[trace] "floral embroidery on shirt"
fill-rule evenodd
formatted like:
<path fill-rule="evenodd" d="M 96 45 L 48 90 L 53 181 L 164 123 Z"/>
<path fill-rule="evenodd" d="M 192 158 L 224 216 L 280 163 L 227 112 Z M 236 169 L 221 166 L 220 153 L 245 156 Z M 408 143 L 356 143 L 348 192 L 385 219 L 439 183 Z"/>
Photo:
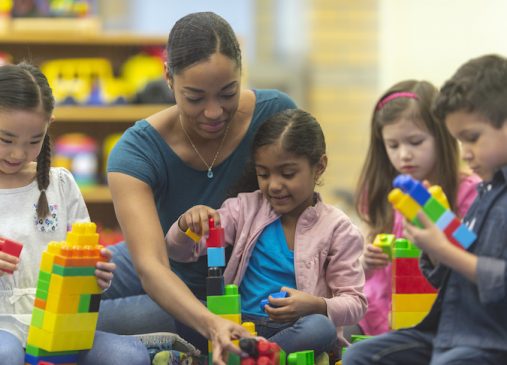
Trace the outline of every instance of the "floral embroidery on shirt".
<path fill-rule="evenodd" d="M 43 232 L 55 232 L 58 227 L 58 218 L 57 214 L 58 206 L 57 204 L 49 204 L 49 208 L 50 214 L 43 218 L 38 218 L 36 212 L 37 208 L 37 204 L 34 204 L 35 211 L 34 218 L 34 222 L 37 230 Z"/>

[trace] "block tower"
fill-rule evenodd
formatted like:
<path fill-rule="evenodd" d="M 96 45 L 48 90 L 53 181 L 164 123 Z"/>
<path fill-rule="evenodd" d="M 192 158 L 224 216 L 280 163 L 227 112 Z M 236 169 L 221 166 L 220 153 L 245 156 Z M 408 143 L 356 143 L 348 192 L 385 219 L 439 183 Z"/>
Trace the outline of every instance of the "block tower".
<path fill-rule="evenodd" d="M 393 180 L 393 189 L 388 196 L 388 200 L 393 204 L 394 208 L 401 212 L 403 216 L 416 225 L 421 226 L 420 222 L 416 218 L 417 213 L 421 210 L 425 212 L 429 219 L 435 223 L 446 235 L 449 241 L 458 247 L 466 249 L 475 241 L 476 237 L 475 233 L 462 223 L 449 208 L 446 204 L 447 199 L 441 190 L 437 190 L 432 193 L 419 182 L 408 175 L 400 175 Z"/>
<path fill-rule="evenodd" d="M 102 289 L 98 286 L 95 274 L 95 267 L 97 262 L 106 260 L 99 254 L 102 247 L 98 243 L 98 236 L 95 223 L 75 223 L 67 234 L 66 241 L 58 242 L 50 242 L 42 256 L 34 306 L 27 342 L 25 364 L 36 365 L 42 362 L 68 365 L 77 364 L 78 351 L 92 348 L 93 343 Z"/>
<path fill-rule="evenodd" d="M 391 329 L 396 329 L 414 326 L 424 318 L 431 308 L 436 297 L 436 291 L 426 279 L 419 268 L 419 257 L 421 252 L 416 246 L 406 239 L 401 238 L 395 240 L 393 251 L 392 274 L 392 296 L 391 319 Z"/>

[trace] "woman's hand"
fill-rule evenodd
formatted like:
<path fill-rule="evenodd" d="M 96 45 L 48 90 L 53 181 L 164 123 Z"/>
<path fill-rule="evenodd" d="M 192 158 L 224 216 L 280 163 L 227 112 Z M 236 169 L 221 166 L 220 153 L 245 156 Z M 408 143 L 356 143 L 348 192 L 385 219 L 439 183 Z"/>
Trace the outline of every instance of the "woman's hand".
<path fill-rule="evenodd" d="M 112 252 L 104 247 L 100 252 L 101 254 L 108 261 L 100 261 L 96 263 L 96 267 L 95 274 L 99 286 L 103 290 L 108 289 L 111 284 L 113 277 L 113 272 L 116 268 L 116 266 L 111 260 L 112 256 Z"/>
<path fill-rule="evenodd" d="M 244 337 L 252 337 L 252 335 L 244 328 L 240 325 L 225 319 L 215 315 L 210 327 L 209 340 L 212 340 L 213 364 L 216 365 L 226 365 L 229 351 L 238 355 L 242 355 L 242 351 L 232 343 L 232 340 L 237 340 Z"/>
<path fill-rule="evenodd" d="M 10 255 L 6 253 L 0 251 L 0 277 L 4 275 L 6 272 L 4 271 L 9 271 L 13 272 L 18 270 L 18 266 L 20 261 L 18 257 Z"/>
<path fill-rule="evenodd" d="M 380 269 L 386 267 L 390 263 L 388 255 L 384 253 L 380 247 L 377 247 L 371 244 L 366 245 L 366 249 L 360 259 L 362 265 L 364 270 L 368 271 Z"/>
<path fill-rule="evenodd" d="M 278 322 L 293 322 L 303 316 L 316 313 L 327 315 L 327 305 L 323 298 L 317 297 L 305 292 L 291 288 L 286 287 L 282 287 L 281 291 L 286 291 L 289 295 L 285 298 L 277 298 L 269 297 L 269 301 L 270 305 L 265 305 L 265 311 L 269 316 L 271 320 Z"/>
<path fill-rule="evenodd" d="M 207 206 L 202 205 L 198 205 L 191 208 L 181 215 L 178 221 L 178 226 L 184 233 L 189 227 L 192 232 L 202 236 L 206 236 L 209 231 L 209 227 L 208 222 L 209 218 L 213 218 L 217 228 L 220 224 L 220 217 L 216 210 Z"/>

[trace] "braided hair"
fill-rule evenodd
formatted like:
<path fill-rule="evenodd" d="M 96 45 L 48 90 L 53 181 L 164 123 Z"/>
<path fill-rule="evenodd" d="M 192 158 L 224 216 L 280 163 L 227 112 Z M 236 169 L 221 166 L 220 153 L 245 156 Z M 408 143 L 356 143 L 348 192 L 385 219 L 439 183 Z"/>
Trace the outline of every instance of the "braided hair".
<path fill-rule="evenodd" d="M 55 103 L 52 91 L 46 78 L 42 72 L 36 67 L 25 62 L 15 65 L 5 65 L 0 68 L 0 109 L 15 110 L 38 110 L 42 109 L 48 121 L 49 121 L 52 115 Z M 49 176 L 51 160 L 51 143 L 49 135 L 47 133 L 44 137 L 40 153 L 37 158 L 36 179 L 40 193 L 37 205 L 37 214 L 38 218 L 45 218 L 49 213 L 49 208 L 46 194 L 46 190 L 49 185 Z"/>

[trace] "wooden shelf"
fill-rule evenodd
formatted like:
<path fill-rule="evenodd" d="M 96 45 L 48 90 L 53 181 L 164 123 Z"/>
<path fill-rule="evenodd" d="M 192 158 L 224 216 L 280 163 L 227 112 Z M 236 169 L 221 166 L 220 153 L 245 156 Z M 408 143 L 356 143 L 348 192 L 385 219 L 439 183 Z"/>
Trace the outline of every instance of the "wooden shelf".
<path fill-rule="evenodd" d="M 126 33 L 98 33 L 94 34 L 76 33 L 71 33 L 59 32 L 57 37 L 54 32 L 42 32 L 12 32 L 0 33 L 0 44 L 21 44 L 32 45 L 36 44 L 55 45 L 63 45 L 67 44 L 76 45 L 90 45 L 131 46 L 135 45 L 142 46 L 164 46 L 167 40 L 166 37 L 158 36 L 150 36 Z"/>
<path fill-rule="evenodd" d="M 54 111 L 56 122 L 93 122 L 97 123 L 118 122 L 133 122 L 147 117 L 170 106 L 171 105 L 157 104 L 148 104 L 144 105 L 127 105 L 115 106 L 93 107 L 70 106 L 60 107 L 56 107 Z"/>
<path fill-rule="evenodd" d="M 98 186 L 86 187 L 80 188 L 83 196 L 86 203 L 111 203 L 112 199 L 110 191 L 107 185 L 101 185 L 103 186 Z"/>

